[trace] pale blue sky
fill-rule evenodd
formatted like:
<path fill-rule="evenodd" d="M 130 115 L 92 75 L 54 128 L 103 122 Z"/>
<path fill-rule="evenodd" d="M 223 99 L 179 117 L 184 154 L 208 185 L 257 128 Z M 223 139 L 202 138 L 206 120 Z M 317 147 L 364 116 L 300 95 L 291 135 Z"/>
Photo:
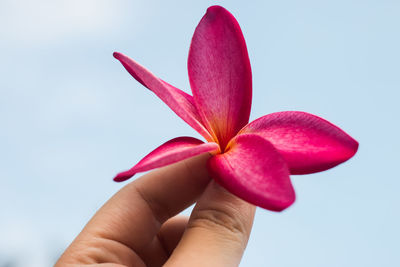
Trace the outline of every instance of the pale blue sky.
<path fill-rule="evenodd" d="M 340 126 L 360 142 L 359 152 L 349 162 L 326 172 L 305 176 L 292 176 L 297 195 L 297 203 L 281 214 L 258 209 L 252 236 L 241 266 L 307 267 L 388 266 L 400 265 L 398 254 L 400 235 L 398 156 L 399 149 L 400 27 L 400 2 L 395 0 L 363 1 L 246 1 L 76 0 L 1 0 L 0 5 L 0 228 L 0 267 L 9 259 L 16 259 L 16 266 L 50 266 L 56 257 L 73 239 L 96 210 L 123 185 L 112 182 L 113 175 L 129 167 L 157 146 L 173 137 L 186 135 L 199 136 L 152 94 L 133 79 L 111 55 L 114 50 L 127 54 L 167 81 L 188 92 L 189 86 L 186 67 L 187 53 L 193 31 L 208 6 L 219 3 L 231 11 L 239 21 L 246 39 L 253 70 L 253 99 L 252 120 L 270 112 L 286 110 L 303 110 L 319 115 Z"/>

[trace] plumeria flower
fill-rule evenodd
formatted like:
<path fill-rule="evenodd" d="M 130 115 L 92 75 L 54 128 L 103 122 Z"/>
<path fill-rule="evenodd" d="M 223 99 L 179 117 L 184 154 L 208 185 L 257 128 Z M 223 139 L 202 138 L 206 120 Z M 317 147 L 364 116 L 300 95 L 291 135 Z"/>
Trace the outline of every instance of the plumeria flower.
<path fill-rule="evenodd" d="M 211 6 L 207 11 L 194 32 L 189 52 L 188 63 L 189 79 L 193 97 L 155 76 L 149 71 L 127 56 L 116 52 L 114 56 L 136 80 L 153 92 L 163 101 L 180 117 L 208 141 L 206 143 L 191 137 L 179 137 L 171 140 L 158 147 L 129 170 L 119 173 L 113 180 L 120 181 L 127 180 L 135 174 L 170 164 L 204 153 L 211 153 L 212 157 L 208 161 L 207 166 L 210 176 L 229 191 L 248 202 L 272 211 L 280 211 L 290 206 L 295 200 L 295 194 L 289 174 L 307 174 L 326 170 L 346 161 L 354 155 L 358 148 L 358 143 L 338 127 L 323 119 L 308 113 L 296 111 L 277 112 L 259 118 L 249 124 L 252 96 L 252 81 L 251 68 L 245 41 L 239 25 L 231 13 L 219 6 Z"/>

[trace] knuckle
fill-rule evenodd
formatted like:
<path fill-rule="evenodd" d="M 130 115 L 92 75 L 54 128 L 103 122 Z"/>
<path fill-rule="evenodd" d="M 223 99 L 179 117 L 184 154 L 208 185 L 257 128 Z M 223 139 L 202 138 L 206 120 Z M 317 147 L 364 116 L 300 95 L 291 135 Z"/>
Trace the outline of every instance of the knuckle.
<path fill-rule="evenodd" d="M 228 238 L 241 243 L 247 239 L 247 233 L 246 228 L 243 221 L 239 215 L 234 212 L 234 210 L 228 210 L 216 208 L 209 208 L 205 209 L 200 209 L 193 213 L 190 222 L 189 220 L 188 228 L 201 228 L 221 234 L 223 237 Z"/>
<path fill-rule="evenodd" d="M 151 212 L 153 216 L 157 221 L 160 225 L 161 224 L 169 218 L 173 216 L 175 214 L 172 214 L 169 210 L 168 206 L 164 203 L 159 201 L 146 192 L 140 184 L 138 184 L 132 183 L 132 187 L 133 186 L 135 191 L 139 198 Z"/>

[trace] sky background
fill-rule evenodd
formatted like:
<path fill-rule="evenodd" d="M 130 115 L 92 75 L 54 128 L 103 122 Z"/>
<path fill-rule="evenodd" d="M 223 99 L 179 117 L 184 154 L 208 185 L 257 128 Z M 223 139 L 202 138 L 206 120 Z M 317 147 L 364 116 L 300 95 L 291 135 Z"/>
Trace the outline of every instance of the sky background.
<path fill-rule="evenodd" d="M 118 172 L 126 169 L 160 144 L 176 136 L 199 136 L 154 95 L 134 80 L 112 56 L 113 51 L 120 51 L 135 59 L 163 79 L 186 91 L 190 92 L 186 66 L 188 50 L 193 32 L 208 6 L 219 3 L 231 11 L 239 22 L 247 42 L 253 73 L 253 106 L 251 120 L 275 111 L 300 110 L 316 114 L 333 122 L 360 142 L 360 150 L 350 161 L 326 172 L 303 176 L 291 176 L 298 196 L 295 204 L 281 214 L 258 209 L 251 238 L 241 266 L 307 267 L 400 266 L 399 249 L 400 232 L 399 197 L 400 178 L 397 169 L 399 163 L 400 33 L 400 2 L 396 0 L 274 1 L 246 1 L 76 0 L 0 0 L 0 266 L 50 267 L 100 206 L 124 185 L 112 182 L 112 177 Z"/>

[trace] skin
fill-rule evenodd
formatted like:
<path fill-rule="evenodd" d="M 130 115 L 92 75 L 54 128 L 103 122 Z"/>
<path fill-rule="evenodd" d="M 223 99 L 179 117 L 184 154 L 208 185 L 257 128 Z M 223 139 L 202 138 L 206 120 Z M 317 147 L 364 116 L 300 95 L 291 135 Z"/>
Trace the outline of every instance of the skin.
<path fill-rule="evenodd" d="M 118 192 L 97 212 L 56 263 L 55 267 L 72 266 L 92 266 L 96 265 L 107 267 L 135 266 L 140 267 L 172 266 L 177 267 L 190 266 L 225 267 L 238 266 L 248 241 L 252 226 L 255 212 L 255 207 L 231 194 L 210 179 L 205 166 L 210 154 L 204 154 L 155 170 L 128 184 Z M 196 204 L 189 218 L 177 214 L 194 203 Z"/>

